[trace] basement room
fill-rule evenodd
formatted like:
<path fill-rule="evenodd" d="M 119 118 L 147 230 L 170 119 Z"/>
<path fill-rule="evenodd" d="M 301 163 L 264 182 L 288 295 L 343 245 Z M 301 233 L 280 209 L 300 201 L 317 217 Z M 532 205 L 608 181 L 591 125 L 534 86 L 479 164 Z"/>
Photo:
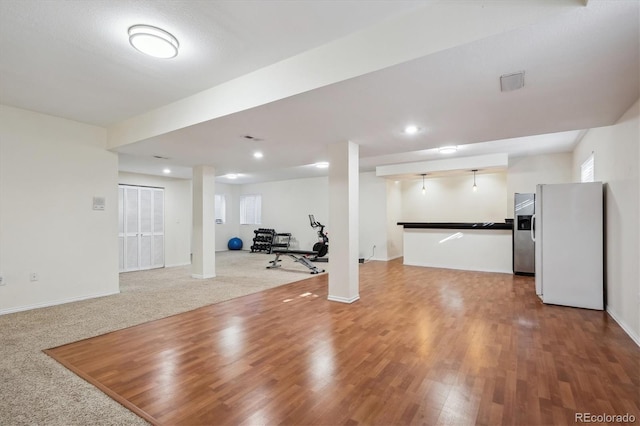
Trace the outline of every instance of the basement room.
<path fill-rule="evenodd" d="M 146 0 L 126 1 L 0 0 L 0 397 L 0 423 L 8 425 L 267 425 L 468 425 L 633 424 L 640 416 L 640 2 L 634 0 L 471 0 L 245 1 Z"/>

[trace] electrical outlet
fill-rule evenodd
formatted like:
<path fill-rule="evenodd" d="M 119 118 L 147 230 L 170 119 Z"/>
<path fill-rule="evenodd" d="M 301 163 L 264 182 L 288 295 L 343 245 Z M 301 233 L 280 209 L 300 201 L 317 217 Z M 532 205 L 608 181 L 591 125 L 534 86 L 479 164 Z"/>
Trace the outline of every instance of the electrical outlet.
<path fill-rule="evenodd" d="M 39 278 L 37 273 L 33 272 L 31 273 L 30 274 L 30 281 L 35 282 L 36 280 L 37 282 Z"/>

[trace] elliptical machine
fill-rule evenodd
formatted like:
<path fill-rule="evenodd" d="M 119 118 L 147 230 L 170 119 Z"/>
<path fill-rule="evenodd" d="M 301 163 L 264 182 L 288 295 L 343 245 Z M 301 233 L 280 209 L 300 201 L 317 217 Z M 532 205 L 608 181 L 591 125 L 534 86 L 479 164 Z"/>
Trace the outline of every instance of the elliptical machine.
<path fill-rule="evenodd" d="M 318 253 L 316 257 L 309 259 L 313 261 L 327 262 L 329 260 L 323 257 L 328 254 L 329 246 L 329 239 L 326 232 L 324 231 L 325 225 L 322 224 L 316 221 L 313 214 L 312 216 L 310 213 L 309 218 L 311 227 L 315 230 L 317 230 L 318 240 L 313 246 L 313 251 Z"/>

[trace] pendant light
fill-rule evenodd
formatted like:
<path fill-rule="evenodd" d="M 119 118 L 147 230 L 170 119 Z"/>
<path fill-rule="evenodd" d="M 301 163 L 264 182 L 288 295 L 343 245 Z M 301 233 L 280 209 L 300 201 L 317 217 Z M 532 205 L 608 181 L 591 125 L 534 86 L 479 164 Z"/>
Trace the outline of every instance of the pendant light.
<path fill-rule="evenodd" d="M 426 193 L 425 182 L 425 178 L 426 174 L 421 174 L 422 178 L 422 194 L 424 195 Z"/>
<path fill-rule="evenodd" d="M 472 170 L 473 174 L 473 186 L 472 188 L 474 192 L 477 192 L 478 186 L 477 188 L 476 179 L 476 173 L 478 170 L 479 169 L 474 169 Z"/>

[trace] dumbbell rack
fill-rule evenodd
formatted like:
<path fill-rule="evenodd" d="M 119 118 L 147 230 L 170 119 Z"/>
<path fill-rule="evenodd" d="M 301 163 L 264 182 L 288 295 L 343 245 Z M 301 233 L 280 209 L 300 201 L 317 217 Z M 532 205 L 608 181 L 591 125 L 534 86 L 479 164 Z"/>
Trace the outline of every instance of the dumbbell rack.
<path fill-rule="evenodd" d="M 271 250 L 274 237 L 276 233 L 274 229 L 260 228 L 254 231 L 253 245 L 250 248 L 252 252 L 262 252 L 271 253 Z"/>
<path fill-rule="evenodd" d="M 252 252 L 262 252 L 271 253 L 273 248 L 281 248 L 288 249 L 289 247 L 291 235 L 290 233 L 276 233 L 274 229 L 260 228 L 254 231 L 253 245 L 250 248 Z"/>

